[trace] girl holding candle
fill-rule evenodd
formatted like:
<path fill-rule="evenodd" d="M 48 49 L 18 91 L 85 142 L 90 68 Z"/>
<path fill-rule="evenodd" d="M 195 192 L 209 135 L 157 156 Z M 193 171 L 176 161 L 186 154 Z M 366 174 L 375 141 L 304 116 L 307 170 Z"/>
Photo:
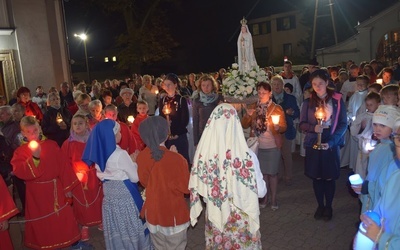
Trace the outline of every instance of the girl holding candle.
<path fill-rule="evenodd" d="M 245 129 L 252 125 L 252 130 L 251 134 L 255 134 L 258 138 L 259 145 L 258 154 L 258 159 L 260 162 L 260 167 L 264 177 L 268 189 L 271 196 L 271 209 L 276 210 L 279 208 L 277 200 L 278 175 L 281 157 L 281 149 L 283 140 L 282 136 L 287 128 L 285 114 L 281 106 L 276 104 L 272 100 L 272 90 L 270 84 L 266 82 L 261 82 L 257 84 L 258 100 L 256 109 L 248 109 L 242 120 L 242 125 Z M 263 208 L 267 207 L 268 199 L 266 195 L 260 202 L 260 207 Z M 272 117 L 279 114 L 279 120 L 277 116 L 276 119 L 275 124 Z"/>
<path fill-rule="evenodd" d="M 59 146 L 61 147 L 63 143 L 69 136 L 69 130 L 71 123 L 71 115 L 69 111 L 66 107 L 62 107 L 60 103 L 60 98 L 58 92 L 54 93 L 50 93 L 48 96 L 49 107 L 44 115 L 41 125 L 44 135 L 49 139 L 56 141 Z"/>
<path fill-rule="evenodd" d="M 26 87 L 20 87 L 17 92 L 17 97 L 18 95 L 19 99 L 18 103 L 24 106 L 25 108 L 25 115 L 28 116 L 34 116 L 39 122 L 42 120 L 43 116 L 43 114 L 41 110 L 37 104 L 31 101 L 31 97 L 30 90 Z"/>
<path fill-rule="evenodd" d="M 103 195 L 102 186 L 96 175 L 96 170 L 93 165 L 88 167 L 81 159 L 86 143 L 90 134 L 87 119 L 84 115 L 77 114 L 72 118 L 71 125 L 71 131 L 70 136 L 63 144 L 61 149 L 63 154 L 66 158 L 67 163 L 69 168 L 73 169 L 80 183 L 72 192 L 74 200 L 73 205 L 74 215 L 78 222 L 82 227 L 81 231 L 82 241 L 86 241 L 89 240 L 89 226 L 99 225 L 102 219 L 101 212 L 101 207 Z"/>
<path fill-rule="evenodd" d="M 189 154 L 188 150 L 189 146 L 187 135 L 187 128 L 189 121 L 189 112 L 188 105 L 186 99 L 177 93 L 177 89 L 179 81 L 178 76 L 172 73 L 168 73 L 163 82 L 163 87 L 167 94 L 162 98 L 160 99 L 159 106 L 161 111 L 159 116 L 166 118 L 170 125 L 170 134 L 165 144 L 169 148 L 173 145 L 175 145 L 179 153 L 187 160 L 188 164 L 190 164 Z"/>
<path fill-rule="evenodd" d="M 325 70 L 316 70 L 310 76 L 310 80 L 313 90 L 309 99 L 304 100 L 301 111 L 299 128 L 306 133 L 304 141 L 304 146 L 306 151 L 305 160 L 305 175 L 312 179 L 314 192 L 318 205 L 314 218 L 318 220 L 320 219 L 331 220 L 333 212 L 332 208 L 332 204 L 335 192 L 335 180 L 339 178 L 340 170 L 340 160 L 339 153 L 340 148 L 343 144 L 343 137 L 347 127 L 347 118 L 345 106 L 340 94 L 329 88 L 328 87 L 330 76 Z M 317 141 L 318 134 L 321 134 L 321 150 L 313 148 Z M 322 125 L 317 123 L 317 116 L 321 116 L 316 110 L 321 111 L 321 107 L 324 113 L 322 121 Z"/>

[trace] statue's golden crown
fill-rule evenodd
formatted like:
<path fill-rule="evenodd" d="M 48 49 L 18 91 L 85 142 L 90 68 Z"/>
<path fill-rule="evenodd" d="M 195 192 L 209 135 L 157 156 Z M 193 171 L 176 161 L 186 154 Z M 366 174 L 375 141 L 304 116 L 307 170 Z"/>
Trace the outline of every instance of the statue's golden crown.
<path fill-rule="evenodd" d="M 240 22 L 242 26 L 246 25 L 247 23 L 247 21 L 244 16 L 243 18 Z"/>

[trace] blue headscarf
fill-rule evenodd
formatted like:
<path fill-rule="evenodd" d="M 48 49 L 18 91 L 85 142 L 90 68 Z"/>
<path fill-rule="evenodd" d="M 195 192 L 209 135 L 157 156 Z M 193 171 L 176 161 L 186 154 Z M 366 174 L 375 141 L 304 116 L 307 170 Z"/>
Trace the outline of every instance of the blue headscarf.
<path fill-rule="evenodd" d="M 120 125 L 114 121 L 109 119 L 105 119 L 97 124 L 91 132 L 86 145 L 83 153 L 82 160 L 89 166 L 95 163 L 99 166 L 101 171 L 104 172 L 106 165 L 106 163 L 111 154 L 115 151 L 116 147 L 115 134 L 118 131 L 113 128 L 117 128 L 116 124 Z"/>

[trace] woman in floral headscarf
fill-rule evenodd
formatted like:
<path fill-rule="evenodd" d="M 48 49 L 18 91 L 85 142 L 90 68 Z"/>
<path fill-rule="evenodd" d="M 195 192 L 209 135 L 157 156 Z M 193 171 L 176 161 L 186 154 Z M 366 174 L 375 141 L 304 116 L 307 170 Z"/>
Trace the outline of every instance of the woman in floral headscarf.
<path fill-rule="evenodd" d="M 229 104 L 224 103 L 217 106 L 212 113 L 208 121 L 196 150 L 189 183 L 189 188 L 191 195 L 191 208 L 190 215 L 192 225 L 196 224 L 202 209 L 200 195 L 206 203 L 206 222 L 205 227 L 206 249 L 215 249 L 220 246 L 226 249 L 236 248 L 245 249 L 261 249 L 258 197 L 264 197 L 266 193 L 265 183 L 262 179 L 262 175 L 256 155 L 247 147 L 240 121 L 234 108 Z"/>

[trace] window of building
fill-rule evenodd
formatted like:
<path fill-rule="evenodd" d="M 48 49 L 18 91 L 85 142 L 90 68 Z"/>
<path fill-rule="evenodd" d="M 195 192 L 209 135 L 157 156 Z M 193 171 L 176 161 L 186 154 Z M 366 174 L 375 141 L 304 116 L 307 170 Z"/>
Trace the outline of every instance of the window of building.
<path fill-rule="evenodd" d="M 286 43 L 288 44 L 283 44 L 283 55 L 286 56 L 291 56 L 292 54 L 292 44 L 290 43 Z"/>
<path fill-rule="evenodd" d="M 255 54 L 256 60 L 260 66 L 266 66 L 269 59 L 269 51 L 268 47 L 263 47 L 261 48 L 255 48 Z"/>
<path fill-rule="evenodd" d="M 296 27 L 296 22 L 294 14 L 293 16 L 284 17 L 280 18 L 277 18 L 277 31 L 283 31 L 293 29 L 297 28 Z"/>
<path fill-rule="evenodd" d="M 116 62 L 117 60 L 116 56 L 113 56 L 112 59 L 113 62 Z"/>
<path fill-rule="evenodd" d="M 104 62 L 107 62 L 105 63 L 109 62 L 109 58 L 107 57 L 105 57 L 104 60 Z"/>
<path fill-rule="evenodd" d="M 252 35 L 260 35 L 260 32 L 259 23 L 255 23 L 257 24 L 253 24 L 252 27 L 252 33 L 251 31 Z"/>

